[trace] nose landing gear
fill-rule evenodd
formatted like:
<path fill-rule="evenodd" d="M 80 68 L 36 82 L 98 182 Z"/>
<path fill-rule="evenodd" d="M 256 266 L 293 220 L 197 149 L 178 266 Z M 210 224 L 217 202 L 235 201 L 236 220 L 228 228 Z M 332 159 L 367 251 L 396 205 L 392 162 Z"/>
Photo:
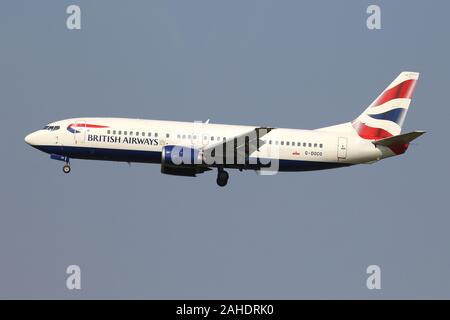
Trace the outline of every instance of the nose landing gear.
<path fill-rule="evenodd" d="M 229 176 L 227 172 L 221 168 L 218 169 L 217 180 L 216 179 L 217 184 L 221 187 L 223 187 L 227 184 Z"/>
<path fill-rule="evenodd" d="M 50 157 L 51 159 L 65 162 L 65 164 L 62 169 L 65 174 L 66 174 L 70 173 L 71 169 L 70 164 L 70 160 L 68 156 L 61 155 L 55 154 L 51 154 Z"/>
<path fill-rule="evenodd" d="M 70 173 L 71 169 L 70 164 L 68 164 L 68 163 L 64 165 L 63 168 L 63 172 L 66 174 Z"/>
<path fill-rule="evenodd" d="M 64 157 L 65 165 L 63 167 L 63 172 L 66 174 L 70 173 L 71 169 L 70 163 L 70 159 L 68 157 Z"/>

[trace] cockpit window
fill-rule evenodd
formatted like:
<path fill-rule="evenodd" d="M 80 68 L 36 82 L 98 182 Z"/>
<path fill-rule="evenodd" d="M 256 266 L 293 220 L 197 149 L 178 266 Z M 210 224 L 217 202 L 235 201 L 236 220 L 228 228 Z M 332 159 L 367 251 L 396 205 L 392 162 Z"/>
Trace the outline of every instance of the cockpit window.
<path fill-rule="evenodd" d="M 44 130 L 53 131 L 59 130 L 60 128 L 60 126 L 46 126 L 42 129 Z"/>

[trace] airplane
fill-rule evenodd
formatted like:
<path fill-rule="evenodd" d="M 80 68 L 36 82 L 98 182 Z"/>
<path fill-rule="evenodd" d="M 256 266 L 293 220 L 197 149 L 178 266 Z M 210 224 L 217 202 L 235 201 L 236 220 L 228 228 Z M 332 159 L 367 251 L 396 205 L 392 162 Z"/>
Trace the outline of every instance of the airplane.
<path fill-rule="evenodd" d="M 264 126 L 244 126 L 220 124 L 205 122 L 186 122 L 117 118 L 75 118 L 53 122 L 25 137 L 25 142 L 31 146 L 50 155 L 51 159 L 64 161 L 63 172 L 67 174 L 71 171 L 70 159 L 85 159 L 160 164 L 162 174 L 192 177 L 217 168 L 217 184 L 222 187 L 228 184 L 229 175 L 225 169 L 254 170 L 260 174 L 273 174 L 277 172 L 292 172 L 318 170 L 346 167 L 358 164 L 368 164 L 405 153 L 411 141 L 422 135 L 425 131 L 400 132 L 420 75 L 416 72 L 401 72 L 395 80 L 353 121 L 311 130 L 276 128 Z"/>

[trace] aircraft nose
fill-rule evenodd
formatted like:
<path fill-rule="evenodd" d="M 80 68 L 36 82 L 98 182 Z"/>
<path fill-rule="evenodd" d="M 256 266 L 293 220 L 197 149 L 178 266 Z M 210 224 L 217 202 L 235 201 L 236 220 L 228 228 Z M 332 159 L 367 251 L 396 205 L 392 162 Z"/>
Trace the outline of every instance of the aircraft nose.
<path fill-rule="evenodd" d="M 32 133 L 27 135 L 24 140 L 25 140 L 26 143 L 32 146 L 36 144 L 36 132 L 34 132 Z"/>

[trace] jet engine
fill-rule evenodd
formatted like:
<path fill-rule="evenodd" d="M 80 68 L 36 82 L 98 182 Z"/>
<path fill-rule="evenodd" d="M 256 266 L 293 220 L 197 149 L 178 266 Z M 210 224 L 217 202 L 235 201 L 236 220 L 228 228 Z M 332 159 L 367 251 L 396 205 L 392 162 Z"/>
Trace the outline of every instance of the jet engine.
<path fill-rule="evenodd" d="M 203 166 L 203 156 L 200 150 L 183 146 L 171 145 L 162 147 L 161 162 L 161 173 L 166 174 L 182 176 L 194 176 L 198 173 L 203 172 L 208 169 Z"/>

